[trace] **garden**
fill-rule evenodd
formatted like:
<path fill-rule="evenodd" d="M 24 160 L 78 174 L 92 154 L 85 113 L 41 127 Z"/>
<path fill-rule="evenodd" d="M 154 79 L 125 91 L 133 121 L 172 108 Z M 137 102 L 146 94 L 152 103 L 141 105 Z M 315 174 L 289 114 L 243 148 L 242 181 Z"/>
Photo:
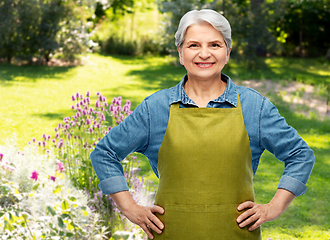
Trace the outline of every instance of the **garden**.
<path fill-rule="evenodd" d="M 79 41 L 71 43 L 83 52 L 62 49 L 55 51 L 43 46 L 43 51 L 34 52 L 19 42 L 15 42 L 16 49 L 12 49 L 11 54 L 0 51 L 0 121 L 0 239 L 146 239 L 146 235 L 123 216 L 109 196 L 103 195 L 97 186 L 99 182 L 92 167 L 89 156 L 94 147 L 107 132 L 126 118 L 144 98 L 156 91 L 176 85 L 185 73 L 185 69 L 177 64 L 177 57 L 172 55 L 172 50 L 164 43 L 154 35 L 142 34 L 145 30 L 138 27 L 131 22 L 142 23 L 150 16 L 162 16 L 146 1 L 133 1 L 134 8 L 129 1 L 113 1 L 113 7 L 101 1 L 92 9 L 96 18 L 86 21 L 96 25 L 82 35 L 88 44 L 82 47 Z M 270 99 L 278 108 L 280 113 L 314 151 L 317 160 L 307 186 L 307 193 L 295 199 L 283 215 L 273 222 L 264 223 L 262 227 L 263 239 L 330 239 L 330 171 L 330 108 L 329 104 L 330 62 L 324 57 L 310 55 L 299 59 L 296 54 L 311 54 L 312 50 L 306 46 L 304 51 L 286 46 L 282 49 L 292 50 L 292 55 L 285 56 L 268 49 L 274 55 L 243 57 L 247 50 L 243 47 L 254 41 L 247 39 L 245 43 L 236 42 L 238 49 L 222 72 L 231 77 L 235 84 L 252 87 Z M 132 153 L 122 163 L 132 197 L 140 204 L 151 205 L 158 185 L 158 180 L 152 171 L 147 159 L 142 154 Z M 265 151 L 254 179 L 254 185 L 257 203 L 268 203 L 273 196 L 284 167 L 271 153 Z M 127 24 L 132 41 L 121 38 L 121 30 L 112 26 L 117 13 L 126 13 L 117 20 Z M 227 1 L 226 12 L 234 14 L 244 10 L 235 6 L 235 1 Z M 188 9 L 193 4 L 217 4 L 212 7 L 225 7 L 215 1 L 186 1 Z M 75 33 L 71 38 L 77 37 L 78 25 L 73 21 L 66 27 Z M 168 11 L 177 1 L 164 1 L 162 12 Z M 136 10 L 135 14 L 129 13 L 129 8 L 137 9 L 147 5 L 151 8 L 147 11 Z M 286 26 L 283 19 L 278 35 L 283 37 Z M 77 7 L 78 17 L 90 14 Z M 63 5 L 68 12 L 72 5 Z M 1 37 L 0 42 L 3 50 L 4 41 Z M 54 48 L 62 42 L 53 42 Z M 93 1 L 81 1 L 86 5 Z M 147 26 L 154 29 L 156 24 Z M 111 33 L 106 29 L 116 29 Z M 53 60 L 45 60 L 44 55 Z"/>

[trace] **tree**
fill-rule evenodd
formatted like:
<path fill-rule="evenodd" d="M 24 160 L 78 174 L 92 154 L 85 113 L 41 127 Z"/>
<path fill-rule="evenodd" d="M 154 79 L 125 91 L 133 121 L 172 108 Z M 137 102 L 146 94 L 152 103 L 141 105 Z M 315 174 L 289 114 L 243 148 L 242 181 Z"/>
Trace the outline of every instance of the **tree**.
<path fill-rule="evenodd" d="M 60 53 L 66 59 L 71 61 L 75 59 L 78 54 L 84 52 L 88 47 L 89 33 L 85 27 L 87 16 L 92 13 L 85 8 L 91 9 L 94 0 L 86 0 L 82 1 L 76 0 L 6 0 L 0 4 L 0 57 L 5 57 L 9 63 L 13 57 L 31 62 L 36 58 L 40 60 L 49 61 L 53 54 Z"/>

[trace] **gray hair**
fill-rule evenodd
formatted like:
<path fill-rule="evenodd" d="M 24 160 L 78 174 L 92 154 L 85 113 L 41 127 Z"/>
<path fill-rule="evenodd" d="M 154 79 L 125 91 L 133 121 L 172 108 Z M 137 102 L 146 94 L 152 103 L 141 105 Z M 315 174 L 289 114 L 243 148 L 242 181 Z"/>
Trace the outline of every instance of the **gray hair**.
<path fill-rule="evenodd" d="M 231 33 L 231 28 L 229 23 L 227 19 L 219 13 L 213 10 L 207 9 L 203 9 L 199 11 L 197 10 L 193 10 L 186 13 L 181 19 L 176 33 L 175 34 L 175 44 L 181 49 L 184 42 L 185 35 L 188 27 L 195 24 L 199 24 L 203 22 L 206 22 L 212 25 L 215 29 L 221 33 L 224 39 L 226 45 L 228 49 L 232 48 Z"/>

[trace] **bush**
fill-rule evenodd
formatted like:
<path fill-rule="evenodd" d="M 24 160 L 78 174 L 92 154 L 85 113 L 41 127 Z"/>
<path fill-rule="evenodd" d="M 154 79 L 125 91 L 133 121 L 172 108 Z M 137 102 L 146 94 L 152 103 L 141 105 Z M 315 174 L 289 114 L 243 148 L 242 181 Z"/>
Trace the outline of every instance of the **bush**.
<path fill-rule="evenodd" d="M 11 62 L 12 58 L 16 58 L 20 60 L 26 60 L 30 63 L 36 60 L 48 62 L 53 56 L 57 54 L 66 60 L 72 61 L 76 59 L 78 54 L 85 52 L 95 45 L 89 41 L 90 34 L 90 30 L 86 21 L 87 17 L 90 13 L 85 10 L 85 7 L 90 8 L 88 4 L 77 0 L 58 0 L 48 1 L 26 0 L 8 0 L 0 2 L 0 58 L 6 58 L 8 62 Z"/>

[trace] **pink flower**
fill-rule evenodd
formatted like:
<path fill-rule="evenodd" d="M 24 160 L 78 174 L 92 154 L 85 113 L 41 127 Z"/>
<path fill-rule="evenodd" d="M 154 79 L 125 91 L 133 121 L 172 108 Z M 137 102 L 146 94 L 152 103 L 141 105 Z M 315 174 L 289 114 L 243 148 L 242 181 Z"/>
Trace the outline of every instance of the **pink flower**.
<path fill-rule="evenodd" d="M 90 95 L 90 91 L 87 91 L 86 96 L 89 97 Z"/>
<path fill-rule="evenodd" d="M 0 152 L 0 162 L 2 162 L 3 156 L 2 152 L 1 154 Z"/>
<path fill-rule="evenodd" d="M 54 176 L 50 176 L 50 180 L 54 181 L 55 183 L 56 178 Z"/>
<path fill-rule="evenodd" d="M 30 178 L 35 180 L 36 182 L 38 178 L 38 173 L 35 169 L 35 171 L 33 171 L 31 177 Z"/>
<path fill-rule="evenodd" d="M 72 95 L 72 101 L 75 101 L 76 100 L 74 95 Z"/>
<path fill-rule="evenodd" d="M 56 170 L 60 172 L 60 173 L 63 172 L 64 172 L 65 168 L 63 163 L 59 162 L 55 163 L 57 164 Z"/>

